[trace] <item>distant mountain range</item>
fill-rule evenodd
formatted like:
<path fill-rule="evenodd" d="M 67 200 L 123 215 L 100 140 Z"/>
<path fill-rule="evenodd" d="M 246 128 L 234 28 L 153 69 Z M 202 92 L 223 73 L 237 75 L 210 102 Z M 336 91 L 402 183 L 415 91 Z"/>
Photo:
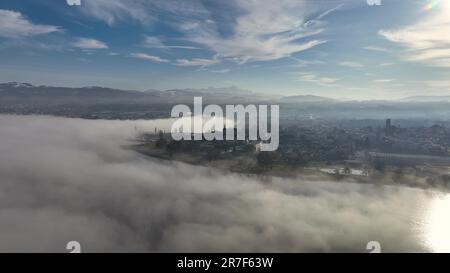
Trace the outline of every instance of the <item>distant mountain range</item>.
<path fill-rule="evenodd" d="M 91 87 L 72 88 L 68 87 L 36 86 L 26 83 L 8 82 L 10 83 L 0 83 L 0 98 L 4 100 L 34 100 L 38 101 L 45 100 L 65 100 L 69 102 L 82 101 L 109 102 L 113 101 L 132 102 L 173 103 L 178 102 L 193 103 L 193 96 L 202 96 L 205 100 L 221 102 L 234 101 L 240 101 L 245 102 L 265 99 L 265 97 L 254 93 L 248 90 L 240 89 L 234 86 L 219 88 L 211 87 L 204 89 L 177 89 L 161 91 L 157 90 L 138 91 L 130 90 L 124 90 L 100 87 L 95 86 Z"/>
<path fill-rule="evenodd" d="M 48 101 L 66 103 L 82 102 L 85 103 L 108 103 L 112 102 L 137 103 L 193 103 L 193 96 L 202 96 L 206 103 L 244 103 L 259 102 L 304 104 L 351 103 L 376 104 L 383 103 L 387 104 L 396 103 L 423 103 L 450 102 L 450 96 L 414 96 L 392 101 L 361 101 L 337 100 L 321 96 L 309 95 L 281 96 L 260 94 L 234 86 L 226 87 L 210 87 L 202 89 L 174 89 L 161 91 L 151 89 L 146 91 L 124 90 L 94 86 L 75 88 L 67 87 L 37 86 L 27 83 L 10 82 L 8 83 L 0 83 L 0 100 L 11 102 L 26 101 L 35 103 Z"/>
<path fill-rule="evenodd" d="M 40 86 L 36 86 L 26 83 L 9 82 L 11 83 L 0 83 L 0 97 L 21 98 L 64 98 L 118 98 L 141 97 L 146 97 L 145 93 L 134 91 L 126 91 L 122 90 L 98 87 L 92 87 L 74 88 L 62 87 Z"/>
<path fill-rule="evenodd" d="M 332 119 L 384 119 L 388 118 L 397 119 L 450 119 L 450 96 L 421 96 L 411 97 L 399 100 L 368 100 L 364 101 L 348 100 L 337 100 L 325 97 L 310 95 L 282 96 L 257 94 L 234 86 L 218 88 L 212 87 L 201 89 L 185 89 L 134 91 L 100 87 L 85 87 L 77 88 L 42 86 L 36 86 L 25 83 L 12 82 L 0 84 L 0 114 L 38 114 L 95 119 L 143 119 L 164 118 L 169 117 L 174 104 L 193 104 L 194 96 L 201 96 L 204 104 L 280 104 L 280 116 L 293 122 L 302 117 L 308 117 Z"/>
<path fill-rule="evenodd" d="M 212 103 L 227 103 L 225 102 L 242 103 L 259 102 L 264 101 L 274 103 L 315 103 L 334 102 L 337 101 L 329 98 L 311 95 L 284 96 L 266 95 L 257 93 L 234 86 L 226 87 L 210 87 L 202 89 L 185 89 L 157 90 L 151 89 L 144 91 L 124 90 L 100 87 L 95 86 L 91 87 L 82 87 L 78 88 L 45 86 L 37 86 L 27 83 L 10 82 L 8 83 L 0 83 L 0 98 L 4 100 L 32 100 L 37 102 L 45 100 L 75 102 L 116 102 L 114 101 L 127 102 L 158 103 L 193 103 L 193 96 L 202 96 L 204 101 Z"/>
<path fill-rule="evenodd" d="M 312 95 L 297 95 L 295 96 L 286 96 L 279 99 L 278 100 L 279 102 L 286 103 L 321 103 L 325 102 L 329 103 L 336 102 L 338 101 L 330 98 Z"/>
<path fill-rule="evenodd" d="M 450 102 L 450 96 L 412 96 L 410 97 L 404 98 L 399 101 L 408 102 Z"/>

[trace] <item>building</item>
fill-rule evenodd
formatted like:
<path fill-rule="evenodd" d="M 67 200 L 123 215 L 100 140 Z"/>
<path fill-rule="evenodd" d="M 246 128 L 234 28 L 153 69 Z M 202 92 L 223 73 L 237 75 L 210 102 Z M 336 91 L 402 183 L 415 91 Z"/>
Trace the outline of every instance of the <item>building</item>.
<path fill-rule="evenodd" d="M 391 119 L 386 119 L 386 125 L 385 129 L 386 135 L 391 135 L 392 133 L 392 128 Z"/>
<path fill-rule="evenodd" d="M 409 166 L 422 165 L 449 166 L 450 166 L 450 157 L 424 155 L 403 154 L 388 153 L 369 152 L 368 157 L 369 161 L 373 163 L 384 163 L 390 165 L 405 165 Z"/>

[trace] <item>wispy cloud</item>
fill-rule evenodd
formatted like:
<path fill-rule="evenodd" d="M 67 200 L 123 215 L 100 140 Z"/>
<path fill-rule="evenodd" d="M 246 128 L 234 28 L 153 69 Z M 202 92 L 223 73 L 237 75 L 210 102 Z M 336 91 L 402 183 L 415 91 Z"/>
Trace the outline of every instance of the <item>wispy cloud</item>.
<path fill-rule="evenodd" d="M 379 31 L 380 35 L 390 41 L 404 46 L 407 50 L 402 57 L 407 61 L 418 62 L 433 66 L 442 67 L 450 67 L 450 36 L 447 34 L 450 33 L 450 2 L 446 1 L 440 1 L 439 3 L 440 7 L 433 11 L 427 11 L 431 13 L 417 23 L 400 29 L 384 30 Z"/>
<path fill-rule="evenodd" d="M 163 14 L 172 21 L 181 20 L 185 20 L 185 18 L 196 18 L 200 16 L 205 16 L 207 12 L 203 5 L 203 1 L 199 0 L 184 1 L 172 0 L 117 0 L 113 1 L 107 0 L 86 0 L 83 4 L 84 8 L 80 10 L 86 15 L 105 22 L 110 26 L 114 26 L 124 22 L 140 23 L 147 26 L 157 22 L 159 17 Z"/>
<path fill-rule="evenodd" d="M 305 67 L 313 65 L 321 65 L 326 64 L 326 62 L 319 60 L 305 60 L 293 57 L 290 58 L 296 61 L 296 64 L 291 66 L 296 67 Z"/>
<path fill-rule="evenodd" d="M 309 1 L 287 0 L 274 1 L 268 0 L 252 0 L 246 1 L 230 0 L 230 4 L 236 12 L 231 17 L 233 18 L 228 26 L 231 35 L 225 35 L 220 31 L 223 27 L 220 22 L 214 21 L 208 24 L 197 22 L 190 28 L 185 30 L 187 35 L 190 40 L 207 46 L 214 51 L 221 57 L 237 61 L 239 63 L 244 63 L 250 61 L 269 61 L 289 57 L 327 42 L 327 40 L 319 37 L 326 27 L 325 17 L 339 9 L 343 5 L 336 5 L 336 2 L 327 4 L 322 2 L 318 5 Z"/>
<path fill-rule="evenodd" d="M 316 74 L 310 73 L 300 73 L 300 78 L 297 78 L 296 81 L 307 82 L 314 83 L 322 86 L 329 87 L 336 86 L 336 82 L 337 82 L 341 79 L 336 78 L 324 77 L 317 76 Z"/>
<path fill-rule="evenodd" d="M 366 46 L 362 48 L 364 49 L 373 51 L 384 52 L 388 52 L 389 50 L 385 48 L 381 47 L 373 46 Z"/>
<path fill-rule="evenodd" d="M 296 53 L 309 49 L 326 42 L 324 39 L 310 39 L 323 31 L 324 24 L 318 20 L 305 21 L 308 10 L 305 5 L 304 1 L 283 0 L 274 2 L 265 0 L 263 1 L 231 1 L 236 9 L 240 10 L 239 15 L 235 15 L 234 23 L 230 26 L 232 34 L 225 36 L 217 31 L 220 21 L 213 24 L 203 24 L 198 22 L 190 28 L 184 29 L 190 41 L 205 45 L 224 58 L 232 59 L 240 63 L 244 63 L 248 61 L 265 61 L 278 59 L 291 56 Z"/>
<path fill-rule="evenodd" d="M 364 65 L 358 62 L 348 61 L 341 61 L 343 62 L 339 62 L 338 65 L 352 68 L 360 68 L 364 67 Z"/>
<path fill-rule="evenodd" d="M 84 1 L 83 6 L 80 10 L 85 14 L 106 22 L 108 25 L 112 26 L 119 21 L 124 21 L 128 20 L 135 21 L 145 24 L 147 24 L 154 21 L 155 19 L 153 15 L 147 11 L 146 1 L 140 0 L 133 1 L 125 0 L 117 0 L 113 1 L 107 0 L 92 0 L 90 1 Z"/>
<path fill-rule="evenodd" d="M 8 48 L 11 49 L 16 49 L 20 48 L 32 51 L 38 50 L 41 51 L 46 51 L 61 52 L 69 50 L 66 45 L 65 43 L 56 43 L 48 41 L 44 42 L 34 40 L 33 42 L 29 42 L 31 41 L 27 39 L 10 39 L 7 41 L 3 41 L 5 42 L 0 43 L 0 50 L 4 50 Z"/>
<path fill-rule="evenodd" d="M 143 53 L 133 53 L 129 55 L 131 56 L 129 57 L 150 61 L 162 63 L 166 63 L 170 61 L 169 60 L 161 58 L 162 57 L 150 55 Z"/>
<path fill-rule="evenodd" d="M 145 36 L 143 44 L 143 46 L 148 48 L 167 49 L 177 49 L 196 50 L 201 50 L 202 48 L 197 47 L 193 46 L 181 45 L 168 45 L 164 44 L 160 38 L 151 36 Z"/>
<path fill-rule="evenodd" d="M 26 18 L 19 12 L 12 11 L 8 10 L 0 10 L 0 37 L 12 38 L 16 38 L 50 33 L 57 32 L 61 32 L 62 30 L 59 26 L 44 25 L 34 24 Z"/>
<path fill-rule="evenodd" d="M 220 62 L 217 58 L 210 59 L 198 58 L 195 58 L 191 59 L 177 59 L 175 64 L 179 66 L 201 66 L 203 67 L 212 65 L 217 64 Z"/>
<path fill-rule="evenodd" d="M 394 79 L 376 79 L 378 80 L 374 80 L 374 82 L 379 83 L 390 83 L 394 81 Z"/>
<path fill-rule="evenodd" d="M 217 70 L 210 70 L 210 72 L 224 74 L 222 73 L 227 73 L 231 71 L 230 69 L 221 69 Z"/>
<path fill-rule="evenodd" d="M 450 80 L 431 80 L 427 81 L 422 82 L 427 86 L 435 88 L 444 89 L 447 91 L 450 90 Z"/>
<path fill-rule="evenodd" d="M 107 49 L 109 48 L 107 44 L 98 40 L 94 39 L 86 38 L 78 38 L 71 44 L 75 47 L 83 49 Z"/>
<path fill-rule="evenodd" d="M 87 1 L 87 6 L 83 12 L 98 19 L 102 20 L 112 26 L 120 21 L 131 20 L 146 24 L 158 21 L 158 17 L 162 14 L 171 20 L 166 20 L 168 26 L 174 28 L 182 34 L 181 38 L 195 45 L 169 45 L 154 37 L 149 37 L 145 41 L 144 45 L 157 48 L 188 49 L 198 49 L 204 47 L 218 55 L 220 60 L 233 60 L 239 63 L 245 63 L 249 61 L 269 61 L 287 57 L 328 42 L 318 36 L 326 27 L 325 17 L 342 7 L 334 3 L 317 5 L 305 0 L 282 0 L 278 1 L 266 0 L 250 0 L 244 1 L 234 0 L 213 4 L 206 5 L 204 1 L 195 0 L 187 2 L 169 0 L 163 1 L 156 0 L 148 1 L 141 0 L 131 1 L 117 0 L 119 1 L 98 0 L 94 1 Z M 181 64 L 191 62 L 182 61 Z"/>
<path fill-rule="evenodd" d="M 145 47 L 152 48 L 165 48 L 165 46 L 160 39 L 156 37 L 146 36 L 145 35 L 143 44 Z"/>

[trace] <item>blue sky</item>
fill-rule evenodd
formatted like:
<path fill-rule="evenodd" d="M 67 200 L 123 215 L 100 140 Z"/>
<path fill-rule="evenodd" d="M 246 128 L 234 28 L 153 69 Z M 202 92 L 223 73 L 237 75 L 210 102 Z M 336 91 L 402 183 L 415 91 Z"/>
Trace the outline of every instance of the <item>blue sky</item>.
<path fill-rule="evenodd" d="M 0 8 L 0 82 L 15 81 L 62 86 L 90 86 L 95 85 L 136 90 L 236 86 L 257 92 L 284 95 L 312 94 L 337 98 L 372 99 L 392 99 L 416 95 L 450 95 L 450 2 L 441 0 L 382 0 L 382 6 L 369 6 L 365 0 L 149 0 L 81 0 L 81 6 L 68 6 L 65 0 L 1 0 Z"/>

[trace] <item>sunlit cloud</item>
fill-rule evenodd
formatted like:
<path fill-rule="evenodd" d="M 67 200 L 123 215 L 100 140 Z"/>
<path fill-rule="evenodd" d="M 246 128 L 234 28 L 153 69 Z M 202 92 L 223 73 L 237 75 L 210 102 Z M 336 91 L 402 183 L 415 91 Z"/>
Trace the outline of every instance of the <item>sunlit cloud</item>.
<path fill-rule="evenodd" d="M 428 81 L 424 81 L 423 83 L 428 86 L 441 89 L 441 90 L 443 89 L 447 91 L 450 90 L 450 80 L 426 80 Z"/>
<path fill-rule="evenodd" d="M 385 48 L 381 47 L 373 46 L 366 46 L 362 48 L 364 49 L 373 51 L 384 52 L 389 52 L 389 50 Z"/>
<path fill-rule="evenodd" d="M 425 5 L 423 9 L 427 11 L 433 10 L 434 9 L 438 7 L 441 1 L 442 0 L 428 0 L 429 2 Z"/>
<path fill-rule="evenodd" d="M 175 65 L 180 66 L 201 66 L 203 67 L 212 65 L 217 64 L 220 62 L 217 58 L 210 59 L 198 58 L 195 58 L 191 59 L 177 59 Z"/>
<path fill-rule="evenodd" d="M 155 56 L 143 53 L 133 53 L 129 55 L 131 56 L 129 57 L 140 59 L 154 62 L 165 63 L 169 62 L 169 60 L 161 58 L 162 57 L 156 56 Z"/>
<path fill-rule="evenodd" d="M 79 10 L 85 14 L 105 22 L 109 25 L 112 26 L 122 21 L 130 20 L 134 22 L 139 22 L 145 24 L 147 24 L 154 21 L 155 19 L 151 13 L 147 12 L 147 8 L 146 1 L 140 0 L 131 1 L 125 0 L 118 0 L 114 1 L 106 0 L 84 0 L 83 3 L 83 8 Z"/>
<path fill-rule="evenodd" d="M 335 11 L 340 7 L 325 5 L 322 9 L 327 6 L 331 8 L 312 19 L 308 20 L 314 13 L 321 10 L 305 1 L 288 0 L 276 1 L 233 1 L 228 2 L 237 11 L 234 15 L 233 23 L 229 24 L 230 34 L 226 35 L 216 30 L 221 28 L 222 22 L 214 21 L 210 24 L 196 21 L 190 23 L 188 28 L 183 22 L 182 28 L 190 41 L 207 46 L 223 58 L 231 59 L 239 63 L 245 63 L 249 61 L 267 61 L 281 59 L 312 48 L 327 42 L 328 41 L 316 37 L 325 30 L 326 24 L 323 20 L 326 16 Z"/>
<path fill-rule="evenodd" d="M 86 38 L 78 38 L 71 44 L 75 47 L 83 49 L 107 49 L 109 48 L 107 44 L 98 40 L 94 39 Z"/>
<path fill-rule="evenodd" d="M 360 68 L 364 67 L 364 65 L 358 62 L 348 61 L 341 61 L 343 62 L 339 62 L 338 65 L 351 68 Z"/>
<path fill-rule="evenodd" d="M 388 62 L 386 63 L 382 63 L 377 66 L 381 67 L 385 67 L 394 65 L 396 63 Z"/>
<path fill-rule="evenodd" d="M 7 10 L 0 10 L 0 37 L 11 38 L 16 38 L 23 37 L 32 36 L 57 32 L 62 32 L 62 28 L 57 26 L 45 25 L 34 24 L 19 12 Z"/>
<path fill-rule="evenodd" d="M 322 33 L 326 26 L 324 19 L 330 14 L 337 11 L 343 5 L 327 5 L 320 7 L 312 4 L 307 1 L 288 0 L 274 1 L 267 0 L 259 1 L 241 1 L 233 0 L 223 4 L 219 16 L 215 8 L 207 7 L 200 1 L 189 1 L 189 4 L 171 1 L 118 1 L 92 0 L 87 2 L 86 13 L 111 25 L 128 19 L 144 23 L 157 21 L 157 12 L 164 12 L 172 20 L 170 24 L 184 34 L 184 39 L 213 51 L 222 59 L 229 59 L 241 63 L 252 61 L 268 61 L 287 57 L 325 43 L 325 39 L 313 38 Z M 152 37 L 147 37 L 144 42 L 146 46 L 159 48 L 198 49 L 196 45 L 167 45 L 158 38 Z M 322 13 L 313 17 L 318 12 Z"/>
<path fill-rule="evenodd" d="M 210 70 L 210 72 L 224 74 L 222 73 L 227 73 L 231 71 L 230 69 L 220 69 L 216 70 Z"/>
<path fill-rule="evenodd" d="M 148 48 L 165 49 L 177 49 L 196 50 L 201 50 L 202 48 L 197 47 L 193 46 L 181 45 L 167 45 L 163 43 L 161 39 L 157 37 L 147 36 L 145 36 L 143 44 L 143 46 Z"/>
<path fill-rule="evenodd" d="M 314 74 L 310 73 L 299 73 L 300 75 L 300 77 L 296 79 L 296 81 L 305 82 L 315 83 L 316 84 L 327 87 L 331 87 L 336 86 L 336 84 L 340 79 L 337 78 L 325 77 L 318 76 Z"/>
<path fill-rule="evenodd" d="M 394 79 L 376 79 L 378 80 L 374 80 L 374 82 L 379 83 L 390 83 L 394 81 Z"/>
<path fill-rule="evenodd" d="M 380 30 L 379 34 L 383 37 L 392 42 L 397 43 L 403 46 L 407 49 L 403 54 L 403 59 L 412 62 L 417 62 L 432 66 L 441 67 L 450 67 L 450 36 L 447 34 L 450 33 L 450 4 L 447 0 L 434 3 L 432 8 L 428 8 L 424 10 L 430 14 L 425 14 L 423 19 L 419 19 L 417 23 L 400 29 Z"/>

